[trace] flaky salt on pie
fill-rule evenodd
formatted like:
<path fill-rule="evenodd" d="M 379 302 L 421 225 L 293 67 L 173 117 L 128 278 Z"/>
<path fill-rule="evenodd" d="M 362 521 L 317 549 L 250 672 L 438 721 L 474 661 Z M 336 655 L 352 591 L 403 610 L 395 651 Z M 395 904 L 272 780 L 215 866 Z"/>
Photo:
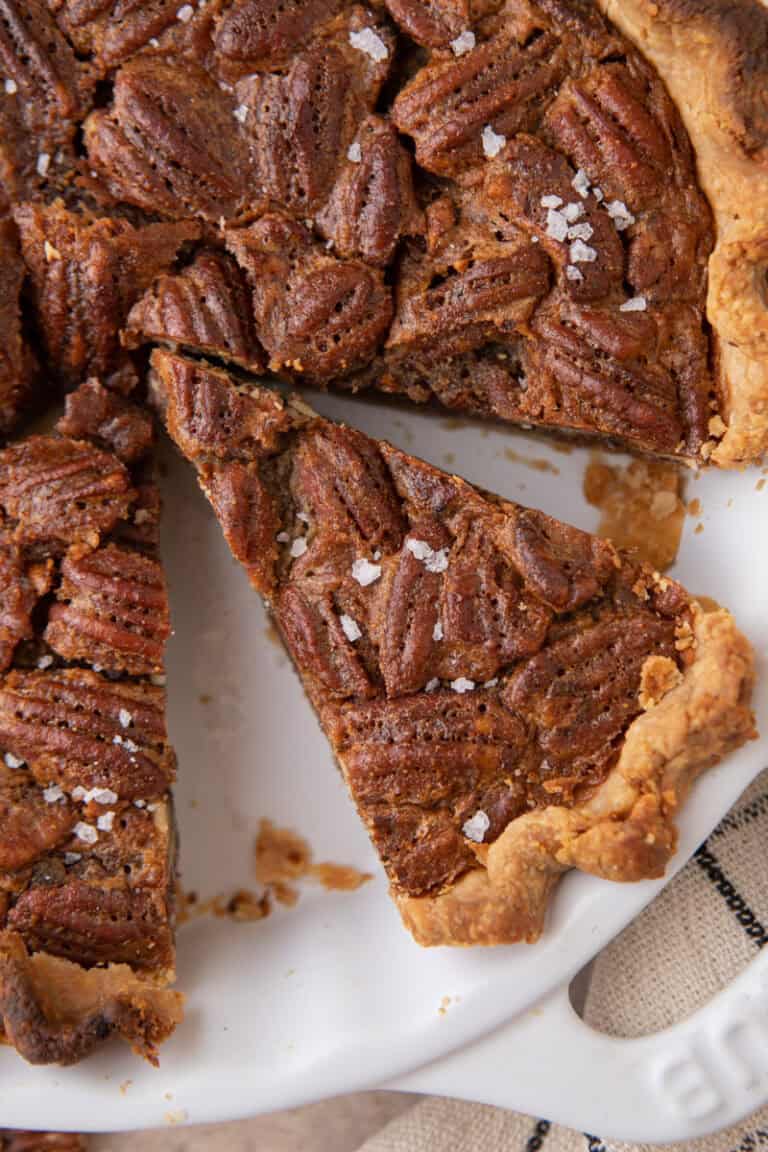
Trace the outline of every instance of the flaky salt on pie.
<path fill-rule="evenodd" d="M 70 396 L 56 433 L 21 438 L 0 451 L 0 750 L 0 1037 L 33 1063 L 73 1063 L 114 1033 L 151 1060 L 180 1017 L 181 997 L 167 987 L 174 977 L 175 832 L 169 791 L 176 763 L 166 735 L 163 654 L 169 631 L 167 595 L 157 550 L 159 499 L 148 462 L 153 436 L 150 417 L 133 402 L 92 379 Z"/>
<path fill-rule="evenodd" d="M 126 347 L 162 341 L 322 387 L 380 391 L 520 424 L 609 439 L 645 451 L 697 463 L 737 464 L 761 457 L 768 439 L 767 174 L 765 105 L 768 12 L 757 0 L 728 5 L 712 0 L 539 0 L 371 0 L 212 0 L 205 4 L 150 3 L 3 0 L 4 30 L 0 38 L 0 213 L 60 195 L 66 207 L 86 205 L 102 252 L 142 252 L 140 270 L 153 284 L 127 324 Z M 173 266 L 146 248 L 159 217 L 180 227 L 203 223 L 197 259 Z M 107 343 L 125 323 L 126 296 L 74 278 L 64 293 L 73 318 L 98 305 L 109 312 Z M 94 261 L 81 249 L 65 257 L 71 271 Z M 47 271 L 31 263 L 36 293 Z M 232 300 L 233 323 L 224 320 L 223 301 Z"/>
<path fill-rule="evenodd" d="M 534 938 L 555 876 L 570 865 L 619 878 L 658 874 L 673 847 L 673 811 L 698 769 L 749 735 L 750 653 L 724 612 L 702 617 L 683 591 L 597 541 L 469 486 L 207 366 L 199 357 L 322 387 L 382 390 L 463 411 L 613 440 L 677 459 L 732 464 L 758 457 L 766 445 L 766 192 L 764 88 L 768 15 L 755 0 L 734 7 L 708 0 L 601 1 L 613 23 L 584 0 L 371 0 L 209 0 L 205 4 L 0 0 L 0 431 L 10 436 L 24 416 L 70 392 L 56 435 L 12 440 L 0 453 L 0 750 L 5 753 L 0 819 L 0 1014 L 4 1036 L 33 1061 L 74 1061 L 115 1031 L 151 1058 L 179 1015 L 172 979 L 174 838 L 168 793 L 174 762 L 165 734 L 161 672 L 168 611 L 155 545 L 159 498 L 147 471 L 152 429 L 137 405 L 149 345 L 165 345 L 197 360 L 155 352 L 154 388 L 182 451 L 194 460 L 235 553 L 271 602 L 411 927 L 423 942 Z"/>
<path fill-rule="evenodd" d="M 114 79 L 114 99 L 84 122 L 90 190 L 106 204 L 130 205 L 177 220 L 194 216 L 208 221 L 242 270 L 253 298 L 252 350 L 283 378 L 354 391 L 371 388 L 515 423 L 606 437 L 634 448 L 688 461 L 734 464 L 761 456 L 767 440 L 768 312 L 765 289 L 768 180 L 764 94 L 768 53 L 768 12 L 755 0 L 744 0 L 738 9 L 705 0 L 602 2 L 567 0 L 357 4 L 320 0 L 307 4 L 241 0 L 192 17 L 187 30 L 123 59 Z M 157 320 L 174 291 L 187 298 L 189 279 L 177 288 L 166 280 L 151 291 L 129 321 L 129 340 L 180 343 L 178 322 L 163 331 Z M 224 338 L 205 350 L 237 364 L 243 357 Z"/>
<path fill-rule="evenodd" d="M 682 587 L 603 541 L 537 512 L 486 494 L 388 445 L 316 416 L 308 407 L 199 361 L 157 349 L 152 355 L 151 396 L 179 450 L 192 462 L 234 554 L 270 607 L 383 864 L 404 921 L 422 944 L 492 944 L 538 937 L 556 879 L 570 867 L 618 881 L 660 876 L 676 846 L 676 812 L 698 772 L 752 736 L 752 651 L 725 610 L 705 615 Z"/>

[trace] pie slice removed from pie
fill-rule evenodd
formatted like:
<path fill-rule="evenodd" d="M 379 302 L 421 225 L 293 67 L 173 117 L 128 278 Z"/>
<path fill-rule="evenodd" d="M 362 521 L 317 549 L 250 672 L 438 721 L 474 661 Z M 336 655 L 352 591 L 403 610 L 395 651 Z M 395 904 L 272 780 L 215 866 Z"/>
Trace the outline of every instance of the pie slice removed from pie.
<path fill-rule="evenodd" d="M 33 1063 L 74 1063 L 113 1033 L 121 1036 L 150 1061 L 181 1016 L 181 996 L 167 987 L 174 975 L 175 830 L 169 790 L 176 763 L 166 735 L 163 654 L 170 627 L 165 582 L 157 551 L 159 497 L 150 472 L 151 415 L 92 379 L 70 396 L 55 434 L 27 436 L 0 450 L 0 858 L 0 1037 Z"/>
<path fill-rule="evenodd" d="M 537 512 L 499 499 L 394 448 L 316 416 L 305 404 L 173 352 L 153 352 L 149 393 L 176 445 L 194 465 L 231 549 L 271 609 L 383 864 L 405 923 L 421 944 L 487 944 L 537 939 L 556 879 L 572 866 L 616 881 L 660 876 L 675 848 L 675 815 L 697 773 L 751 736 L 752 651 L 725 610 L 704 614 L 682 587 L 600 540 Z"/>

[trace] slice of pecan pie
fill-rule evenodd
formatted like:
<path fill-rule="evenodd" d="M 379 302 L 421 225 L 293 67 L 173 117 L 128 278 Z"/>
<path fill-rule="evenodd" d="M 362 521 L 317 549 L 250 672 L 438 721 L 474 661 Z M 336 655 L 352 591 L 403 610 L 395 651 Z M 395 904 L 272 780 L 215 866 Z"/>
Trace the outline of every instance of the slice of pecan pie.
<path fill-rule="evenodd" d="M 152 443 L 151 417 L 134 404 L 92 379 L 70 396 L 56 433 L 19 439 L 0 451 L 0 834 L 0 1036 L 33 1063 L 72 1063 L 114 1032 L 151 1060 L 180 1017 L 180 996 L 166 987 L 174 976 L 173 906 L 175 879 L 175 831 L 169 791 L 176 763 L 166 735 L 163 649 L 170 630 L 166 589 L 157 549 L 159 499 L 147 455 Z"/>
<path fill-rule="evenodd" d="M 384 866 L 404 921 L 422 944 L 493 944 L 539 936 L 549 896 L 560 874 L 573 867 L 618 881 L 660 876 L 675 847 L 675 815 L 697 773 L 751 736 L 751 650 L 726 611 L 704 614 L 682 587 L 599 539 L 531 510 L 493 497 L 390 446 L 318 417 L 300 401 L 240 380 L 199 360 L 157 349 L 153 354 L 150 394 L 179 450 L 193 463 L 233 553 L 270 607 Z"/>
<path fill-rule="evenodd" d="M 353 391 L 372 388 L 459 411 L 575 434 L 606 437 L 632 448 L 693 462 L 737 463 L 759 457 L 768 444 L 767 151 L 768 10 L 756 0 L 735 7 L 706 0 L 444 0 L 373 3 L 221 0 L 214 16 L 190 15 L 190 29 L 121 59 L 110 101 L 89 114 L 83 128 L 92 192 L 112 205 L 129 205 L 176 220 L 197 216 L 213 226 L 238 265 L 253 303 L 248 346 L 285 379 Z M 242 364 L 244 331 L 184 333 L 206 318 L 180 323 L 182 307 L 195 308 L 196 270 L 157 284 L 130 317 L 128 341 L 183 343 Z"/>

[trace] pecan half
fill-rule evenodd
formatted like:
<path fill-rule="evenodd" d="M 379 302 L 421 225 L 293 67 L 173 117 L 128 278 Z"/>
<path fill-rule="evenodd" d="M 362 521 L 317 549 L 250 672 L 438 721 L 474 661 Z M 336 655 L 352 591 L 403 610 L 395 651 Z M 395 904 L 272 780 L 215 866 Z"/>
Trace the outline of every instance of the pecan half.
<path fill-rule="evenodd" d="M 417 233 L 423 220 L 414 196 L 411 160 L 390 123 L 379 117 L 371 116 L 361 123 L 327 203 L 315 220 L 320 233 L 332 242 L 336 253 L 345 258 L 358 257 L 372 264 L 385 265 L 392 259 L 397 243 L 402 236 Z"/>
<path fill-rule="evenodd" d="M 624 255 L 621 240 L 607 211 L 592 196 L 582 199 L 573 186 L 575 171 L 561 154 L 549 148 L 536 137 L 521 134 L 512 140 L 485 177 L 483 205 L 491 221 L 505 227 L 511 222 L 522 226 L 536 236 L 562 271 L 570 264 L 580 273 L 580 279 L 563 278 L 563 288 L 572 298 L 583 301 L 601 298 L 621 288 L 624 266 Z M 595 253 L 591 260 L 580 260 L 573 265 L 573 240 L 553 238 L 548 227 L 549 211 L 541 201 L 552 196 L 559 197 L 564 204 L 574 203 L 582 210 L 576 225 L 587 225 L 589 230 L 585 246 Z"/>
<path fill-rule="evenodd" d="M 57 204 L 46 206 L 23 204 L 13 214 L 19 228 L 23 256 L 31 275 L 34 297 L 47 355 L 53 371 L 70 385 L 80 382 L 86 374 L 106 374 L 118 366 L 120 349 L 119 331 L 131 307 L 158 273 L 171 265 L 181 244 L 198 236 L 198 227 L 190 221 L 177 224 L 150 224 L 136 229 L 126 221 L 103 218 L 92 221 Z"/>
<path fill-rule="evenodd" d="M 313 243 L 306 229 L 279 213 L 269 213 L 247 229 L 227 231 L 227 246 L 247 273 L 253 292 L 253 307 L 258 337 L 269 354 L 271 370 L 292 372 L 306 379 L 320 381 L 347 374 L 371 361 L 388 327 L 392 312 L 391 295 L 379 272 L 358 261 L 338 261 L 320 245 Z"/>
<path fill-rule="evenodd" d="M 2 765 L 0 769 L 0 826 L 2 830 L 0 841 L 0 869 L 6 872 L 16 872 L 29 866 L 68 839 L 77 819 L 76 810 L 65 802 L 46 803 L 39 789 L 23 769 L 11 770 Z"/>
<path fill-rule="evenodd" d="M 496 133 L 508 139 L 518 132 L 534 130 L 540 121 L 542 106 L 564 76 L 568 61 L 568 49 L 549 31 L 528 39 L 528 43 L 519 43 L 513 30 L 502 27 L 497 35 L 481 43 L 471 52 L 457 59 L 448 55 L 430 60 L 398 94 L 394 102 L 392 113 L 397 129 L 415 139 L 417 162 L 430 171 L 445 176 L 452 176 L 485 161 L 482 138 L 484 127 L 491 126 Z"/>
<path fill-rule="evenodd" d="M 31 948 L 88 965 L 110 962 L 125 962 L 137 969 L 154 968 L 172 954 L 172 940 L 167 904 L 163 893 L 150 890 L 98 887 L 72 879 L 61 884 L 32 886 L 18 898 L 7 919 L 9 929 L 20 932 Z"/>
<path fill-rule="evenodd" d="M 610 544 L 531 509 L 519 508 L 503 530 L 502 536 L 528 589 L 547 605 L 559 612 L 570 611 L 598 595 L 616 570 L 616 553 Z"/>
<path fill-rule="evenodd" d="M 239 461 L 231 461 L 204 468 L 200 475 L 200 482 L 219 520 L 226 540 L 233 554 L 245 567 L 254 587 L 268 597 L 272 594 L 279 551 L 276 539 L 281 523 L 275 501 L 260 476 L 257 466 Z"/>
<path fill-rule="evenodd" d="M 203 69 L 190 62 L 171 63 L 151 56 L 140 56 L 126 63 L 116 75 L 112 108 L 94 111 L 84 123 L 84 137 L 89 163 L 114 197 L 149 211 L 172 217 L 199 216 L 213 221 L 234 215 L 244 201 L 249 184 L 250 162 L 230 98 Z"/>
<path fill-rule="evenodd" d="M 412 39 L 418 43 L 431 48 L 443 47 L 471 25 L 471 0 L 385 0 L 386 6 L 392 17 Z"/>
<path fill-rule="evenodd" d="M 162 672 L 164 647 L 171 631 L 166 586 L 161 566 L 157 560 L 111 544 L 96 550 L 70 549 L 61 563 L 61 582 L 56 592 L 58 603 L 51 606 L 44 638 L 49 646 L 66 660 L 80 660 L 99 665 L 111 672 L 121 671 L 135 676 Z"/>
<path fill-rule="evenodd" d="M 351 536 L 372 550 L 398 548 L 404 531 L 404 524 L 396 494 L 376 446 L 371 440 L 355 430 L 339 427 L 327 422 L 316 421 L 305 430 L 295 454 L 291 479 L 291 490 L 297 504 L 308 511 L 323 534 Z"/>
<path fill-rule="evenodd" d="M 231 458 L 267 455 L 277 451 L 283 437 L 295 424 L 296 416 L 277 393 L 259 388 L 232 388 L 228 374 L 207 365 L 157 349 L 153 354 L 150 388 L 172 432 L 186 454 L 197 459 L 227 460 Z"/>
<path fill-rule="evenodd" d="M 650 653 L 675 658 L 674 623 L 637 608 L 626 612 L 607 613 L 603 619 L 578 618 L 563 629 L 565 634 L 514 672 L 501 694 L 506 705 L 527 718 L 536 731 L 536 742 L 545 759 L 538 770 L 545 790 L 550 794 L 600 782 L 614 757 L 625 727 L 641 711 L 638 699 L 641 667 Z"/>
<path fill-rule="evenodd" d="M 182 345 L 193 350 L 225 359 L 257 373 L 265 368 L 265 359 L 255 334 L 249 293 L 241 273 L 233 259 L 215 249 L 203 249 L 180 274 L 161 276 L 143 298 L 134 305 L 127 320 L 126 340 L 129 346 L 158 341 Z"/>
<path fill-rule="evenodd" d="M 322 696 L 330 693 L 333 697 L 366 696 L 371 694 L 372 688 L 361 662 L 345 633 L 330 596 L 307 596 L 299 586 L 288 586 L 281 594 L 276 611 L 277 619 L 289 649 L 298 666 L 306 670 L 310 682 L 319 681 Z"/>
<path fill-rule="evenodd" d="M 334 15 L 341 5 L 341 0 L 236 0 L 222 15 L 217 25 L 214 40 L 220 72 L 230 79 L 279 64 L 288 58 L 302 46 L 319 25 Z"/>
<path fill-rule="evenodd" d="M 168 745 L 164 717 L 164 690 L 146 683 L 113 682 L 89 670 L 71 669 L 62 671 L 30 672 L 15 670 L 7 674 L 0 687 L 0 743 L 20 759 L 25 759 L 37 781 L 45 785 L 54 782 L 71 792 L 76 786 L 110 788 L 123 800 L 151 798 L 164 792 L 174 773 L 175 759 Z M 131 717 L 127 728 L 121 721 L 121 715 Z"/>
<path fill-rule="evenodd" d="M 53 548 L 83 540 L 91 541 L 100 534 L 109 532 L 126 514 L 134 495 L 126 470 L 116 458 L 84 442 L 49 436 L 31 436 L 0 451 L 0 504 L 6 516 L 16 522 L 15 535 L 21 543 L 30 544 L 46 542 Z"/>

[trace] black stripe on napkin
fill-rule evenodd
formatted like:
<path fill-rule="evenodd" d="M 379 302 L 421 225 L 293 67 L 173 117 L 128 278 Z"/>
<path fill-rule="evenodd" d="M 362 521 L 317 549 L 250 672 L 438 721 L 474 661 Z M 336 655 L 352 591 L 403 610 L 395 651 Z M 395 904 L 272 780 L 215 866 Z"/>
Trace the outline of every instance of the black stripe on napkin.
<path fill-rule="evenodd" d="M 733 883 L 727 876 L 717 858 L 705 842 L 697 851 L 694 856 L 695 861 L 722 897 L 749 938 L 761 949 L 768 941 L 768 933 L 745 899 L 736 889 Z"/>

